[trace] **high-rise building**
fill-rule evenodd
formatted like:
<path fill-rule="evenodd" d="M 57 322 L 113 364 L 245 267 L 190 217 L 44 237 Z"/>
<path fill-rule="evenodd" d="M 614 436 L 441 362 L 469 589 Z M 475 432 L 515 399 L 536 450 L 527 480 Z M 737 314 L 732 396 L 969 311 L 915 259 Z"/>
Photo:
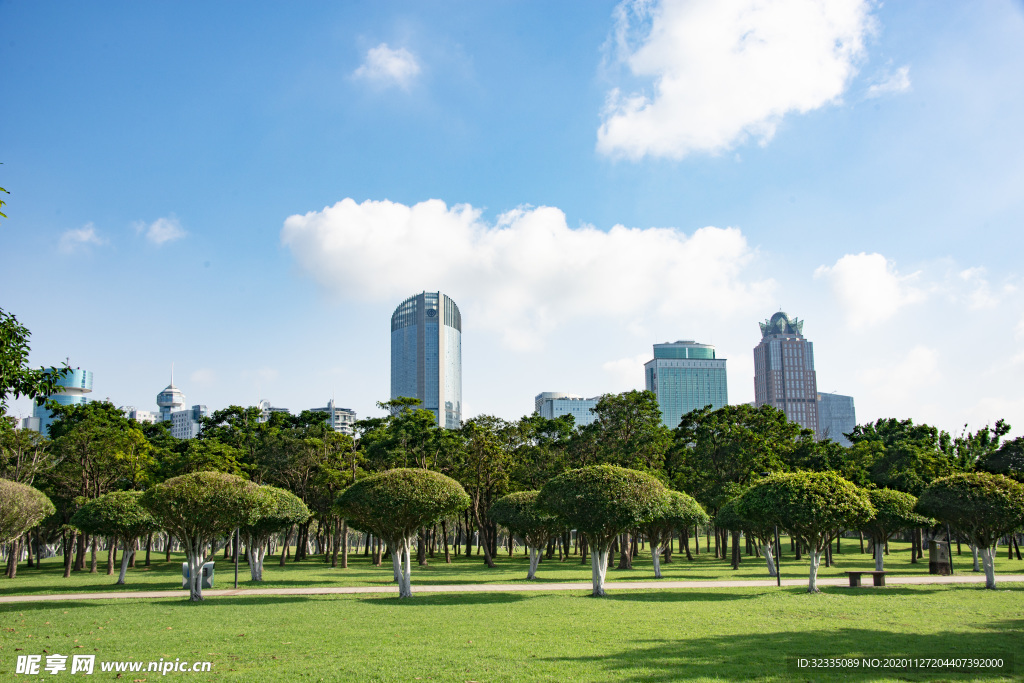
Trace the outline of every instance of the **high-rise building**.
<path fill-rule="evenodd" d="M 185 394 L 173 384 L 173 375 L 172 381 L 165 389 L 158 393 L 157 400 L 157 404 L 159 408 L 159 413 L 158 422 L 169 421 L 173 412 L 184 410 L 185 402 Z"/>
<path fill-rule="evenodd" d="M 281 413 L 290 414 L 290 410 L 286 408 L 276 407 L 272 406 L 268 400 L 264 399 L 258 402 L 257 407 L 260 411 L 260 415 L 256 420 L 260 423 L 264 423 L 269 421 L 272 414 L 275 413 Z"/>
<path fill-rule="evenodd" d="M 33 406 L 33 416 L 22 421 L 23 428 L 31 429 L 45 435 L 49 435 L 49 428 L 54 419 L 50 409 L 45 406 L 45 402 L 52 401 L 60 405 L 76 405 L 88 403 L 88 398 L 84 395 L 93 391 L 93 375 L 91 371 L 74 368 L 57 381 L 57 386 L 61 387 L 61 390 L 45 397 L 43 404 Z"/>
<path fill-rule="evenodd" d="M 541 416 L 552 420 L 563 415 L 572 415 L 574 419 L 574 425 L 578 427 L 586 425 L 596 421 L 597 417 L 592 411 L 601 397 L 585 398 L 577 395 L 560 392 L 543 392 L 535 397 L 535 410 Z"/>
<path fill-rule="evenodd" d="M 462 419 L 461 342 L 461 314 L 455 302 L 441 292 L 423 292 L 405 300 L 396 308 L 391 320 L 391 399 L 402 396 L 418 398 L 423 402 L 421 407 L 432 411 L 437 417 L 439 426 L 451 429 L 460 428 Z"/>
<path fill-rule="evenodd" d="M 831 393 L 817 393 L 818 421 L 819 425 L 818 436 L 822 440 L 829 439 L 845 446 L 853 445 L 845 435 L 853 431 L 856 425 L 856 417 L 853 397 Z"/>
<path fill-rule="evenodd" d="M 672 429 L 678 427 L 683 414 L 710 405 L 714 410 L 728 405 L 726 359 L 717 358 L 714 346 L 689 340 L 655 344 L 653 348 L 654 358 L 645 364 L 645 387 L 656 395 L 661 410 L 663 424 Z"/>
<path fill-rule="evenodd" d="M 763 339 L 754 349 L 755 375 L 755 406 L 771 405 L 783 411 L 789 420 L 813 431 L 819 437 L 818 399 L 812 342 L 805 339 L 802 334 L 803 322 L 780 311 L 772 315 L 770 319 L 760 324 Z"/>
<path fill-rule="evenodd" d="M 185 408 L 186 398 L 183 392 L 173 384 L 173 367 L 172 370 L 171 383 L 157 395 L 157 403 L 159 410 L 156 422 L 170 422 L 170 432 L 173 437 L 181 439 L 188 439 L 195 438 L 199 433 L 201 425 L 200 418 L 209 416 L 209 411 L 205 405 L 194 405 L 190 408 Z"/>
<path fill-rule="evenodd" d="M 327 407 L 315 408 L 311 409 L 312 412 L 327 413 L 327 425 L 337 432 L 343 433 L 352 436 L 354 433 L 354 423 L 356 420 L 356 411 L 346 408 L 335 407 L 334 399 L 328 400 Z"/>

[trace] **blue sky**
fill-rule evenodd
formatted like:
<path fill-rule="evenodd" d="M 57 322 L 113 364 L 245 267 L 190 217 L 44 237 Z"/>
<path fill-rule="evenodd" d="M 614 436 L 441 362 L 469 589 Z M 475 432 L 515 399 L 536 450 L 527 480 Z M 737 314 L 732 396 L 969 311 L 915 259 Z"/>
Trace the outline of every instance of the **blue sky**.
<path fill-rule="evenodd" d="M 10 191 L 0 227 L 0 304 L 32 329 L 33 365 L 70 361 L 95 372 L 95 396 L 150 410 L 175 364 L 175 381 L 192 405 L 252 404 L 261 397 L 294 410 L 323 405 L 331 397 L 367 417 L 389 393 L 389 314 L 409 294 L 441 287 L 463 309 L 465 412 L 515 418 L 528 412 L 540 390 L 590 395 L 641 387 L 652 344 L 682 338 L 714 343 L 729 362 L 730 402 L 752 401 L 757 323 L 781 308 L 805 321 L 805 335 L 815 343 L 819 389 L 854 395 L 860 420 L 908 416 L 953 430 L 1005 419 L 1024 426 L 1024 319 L 1020 258 L 1024 178 L 1024 4 L 783 0 L 766 3 L 685 2 L 457 3 L 304 3 L 300 9 L 260 3 L 1 3 L 0 185 Z"/>

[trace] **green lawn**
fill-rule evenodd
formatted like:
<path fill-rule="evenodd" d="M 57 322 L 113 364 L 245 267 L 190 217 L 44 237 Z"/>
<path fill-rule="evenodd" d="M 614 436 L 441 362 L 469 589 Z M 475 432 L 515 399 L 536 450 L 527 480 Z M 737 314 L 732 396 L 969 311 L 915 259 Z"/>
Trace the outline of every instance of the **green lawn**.
<path fill-rule="evenodd" d="M 151 567 L 143 568 L 140 554 L 139 567 L 128 571 L 126 586 L 114 586 L 115 576 L 105 574 L 104 552 L 98 573 L 76 572 L 68 579 L 62 578 L 62 561 L 60 557 L 44 560 L 42 567 L 29 569 L 22 563 L 14 580 L 0 579 L 0 595 L 180 589 L 182 554 L 173 555 L 170 563 L 163 562 L 163 554 L 153 554 Z M 289 562 L 282 569 L 276 557 L 266 559 L 263 584 L 251 584 L 244 560 L 239 566 L 239 587 L 352 586 L 388 586 L 393 582 L 390 560 L 379 567 L 372 566 L 367 557 L 352 556 L 349 569 L 331 568 L 318 557 L 298 563 Z M 460 555 L 449 565 L 444 562 L 443 555 L 430 559 L 427 567 L 413 566 L 412 575 L 413 591 L 419 585 L 491 583 L 524 583 L 529 561 L 521 552 L 510 558 L 504 551 L 499 553 L 495 569 L 485 568 L 481 557 Z M 726 561 L 714 559 L 709 553 L 702 553 L 690 562 L 676 553 L 672 564 L 663 564 L 664 580 L 769 579 L 763 559 L 744 555 L 740 568 L 734 571 Z M 567 561 L 547 560 L 540 565 L 536 582 L 586 582 L 590 580 L 590 566 L 571 556 Z M 870 554 L 860 554 L 857 539 L 844 539 L 842 553 L 834 555 L 835 563 L 830 569 L 821 564 L 819 577 L 844 576 L 843 571 L 875 568 Z M 886 569 L 893 575 L 928 575 L 927 555 L 916 564 L 910 562 L 909 544 L 892 542 L 890 555 L 885 558 Z M 634 570 L 609 570 L 607 578 L 613 589 L 616 581 L 650 581 L 656 586 L 649 553 L 644 552 L 634 562 Z M 784 579 L 806 579 L 808 575 L 807 556 L 797 563 L 788 549 L 788 541 L 783 539 L 782 575 Z M 215 588 L 233 587 L 233 565 L 219 553 L 216 563 Z M 1024 573 L 1024 561 L 1009 560 L 1002 549 L 996 563 L 996 574 Z M 954 557 L 954 571 L 969 573 L 972 565 L 970 553 L 965 549 L 965 554 Z"/>
<path fill-rule="evenodd" d="M 800 588 L 734 588 L 619 591 L 602 600 L 570 592 L 422 594 L 405 601 L 388 595 L 217 597 L 195 605 L 178 599 L 47 602 L 0 605 L 0 680 L 30 680 L 13 675 L 17 654 L 94 654 L 98 660 L 171 660 L 212 661 L 212 673 L 126 673 L 121 680 L 358 681 L 567 681 L 1022 680 L 1024 661 L 1016 662 L 1016 673 L 916 673 L 855 670 L 844 674 L 796 671 L 794 662 L 797 657 L 979 656 L 1023 657 L 1024 585 L 1007 583 L 999 592 L 971 586 L 892 586 L 882 589 L 825 588 L 820 595 L 809 595 Z M 114 680 L 116 673 L 100 673 L 98 664 L 92 680 Z"/>

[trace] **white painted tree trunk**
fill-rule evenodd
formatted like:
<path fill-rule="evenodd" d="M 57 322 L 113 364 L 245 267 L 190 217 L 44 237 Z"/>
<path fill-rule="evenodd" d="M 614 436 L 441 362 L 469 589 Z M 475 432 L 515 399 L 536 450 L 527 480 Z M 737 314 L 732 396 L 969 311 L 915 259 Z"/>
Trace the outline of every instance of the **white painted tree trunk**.
<path fill-rule="evenodd" d="M 652 545 L 651 551 L 655 577 L 659 579 L 662 578 L 660 562 L 660 558 L 662 551 L 662 546 L 659 544 L 655 545 Z"/>
<path fill-rule="evenodd" d="M 770 543 L 762 544 L 762 554 L 766 562 L 769 576 L 774 577 L 777 575 L 776 567 L 773 555 L 772 546 Z"/>
<path fill-rule="evenodd" d="M 980 549 L 980 552 L 986 576 L 986 589 L 996 589 L 996 583 L 994 569 L 994 557 L 996 551 L 994 545 Z"/>
<path fill-rule="evenodd" d="M 812 548 L 809 552 L 810 556 L 810 567 L 808 591 L 810 593 L 816 593 L 820 592 L 816 584 L 817 574 L 820 562 L 821 551 Z"/>
<path fill-rule="evenodd" d="M 184 544 L 187 556 L 186 560 L 189 568 L 190 601 L 202 601 L 202 583 L 201 579 L 202 567 L 205 560 L 204 545 L 198 541 L 193 541 L 192 543 Z"/>
<path fill-rule="evenodd" d="M 257 543 L 253 544 L 246 544 L 246 552 L 250 573 L 251 581 L 258 582 L 263 582 L 262 575 L 263 564 L 266 553 L 266 544 L 262 543 Z"/>
<path fill-rule="evenodd" d="M 116 583 L 124 586 L 125 582 L 126 573 L 131 556 L 135 553 L 133 541 L 131 544 L 125 541 L 123 549 L 122 558 L 119 577 Z"/>
<path fill-rule="evenodd" d="M 592 548 L 592 586 L 593 584 L 592 596 L 597 597 L 604 597 L 605 593 L 604 586 L 607 569 L 610 543 L 606 543 L 603 547 L 599 548 L 596 547 Z"/>
<path fill-rule="evenodd" d="M 411 584 L 411 549 L 414 542 L 414 538 L 406 539 L 403 555 L 404 557 L 404 574 L 403 578 L 405 593 L 404 597 L 412 597 Z"/>
<path fill-rule="evenodd" d="M 541 549 L 532 547 L 529 547 L 530 560 L 527 580 L 531 580 L 535 579 L 536 570 L 539 564 Z"/>
<path fill-rule="evenodd" d="M 884 544 L 876 542 L 875 545 L 875 571 L 884 571 Z"/>
<path fill-rule="evenodd" d="M 973 561 L 973 572 L 980 572 L 979 559 L 977 546 L 970 545 L 972 551 Z"/>

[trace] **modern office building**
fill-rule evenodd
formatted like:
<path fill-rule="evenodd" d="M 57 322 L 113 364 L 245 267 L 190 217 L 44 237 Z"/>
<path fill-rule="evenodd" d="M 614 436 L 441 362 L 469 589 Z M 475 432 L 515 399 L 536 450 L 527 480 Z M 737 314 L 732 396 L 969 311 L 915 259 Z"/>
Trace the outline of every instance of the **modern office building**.
<path fill-rule="evenodd" d="M 88 403 L 88 398 L 84 395 L 93 391 L 93 375 L 92 371 L 75 368 L 58 380 L 57 385 L 63 388 L 59 391 L 45 397 L 42 404 L 34 406 L 32 416 L 22 421 L 22 427 L 35 431 L 48 436 L 50 425 L 53 421 L 51 410 L 45 406 L 45 402 L 52 401 L 60 405 L 76 405 Z"/>
<path fill-rule="evenodd" d="M 354 423 L 356 420 L 356 415 L 355 411 L 347 408 L 336 407 L 333 399 L 328 401 L 326 407 L 315 408 L 311 409 L 312 412 L 327 413 L 327 425 L 338 432 L 352 436 L 354 433 Z"/>
<path fill-rule="evenodd" d="M 656 395 L 661 410 L 663 424 L 672 429 L 678 426 L 683 415 L 689 412 L 710 405 L 714 410 L 728 405 L 726 359 L 717 358 L 714 346 L 686 340 L 653 345 L 654 358 L 645 364 L 645 387 Z"/>
<path fill-rule="evenodd" d="M 542 392 L 535 397 L 535 411 L 541 416 L 552 420 L 563 415 L 572 415 L 574 419 L 574 425 L 578 427 L 589 424 L 595 421 L 597 417 L 592 411 L 601 397 L 586 398 L 572 394 L 560 392 Z"/>
<path fill-rule="evenodd" d="M 158 422 L 169 421 L 173 412 L 184 410 L 185 404 L 185 395 L 173 383 L 173 372 L 171 382 L 165 389 L 158 393 L 157 400 L 157 404 L 159 408 L 159 413 Z"/>
<path fill-rule="evenodd" d="M 402 396 L 418 398 L 423 402 L 421 407 L 433 411 L 437 417 L 439 426 L 451 429 L 460 428 L 462 419 L 461 342 L 462 325 L 460 312 L 455 302 L 441 292 L 422 292 L 403 301 L 396 309 L 391 320 L 391 399 Z"/>
<path fill-rule="evenodd" d="M 819 426 L 818 433 L 818 439 L 829 439 L 845 446 L 853 445 L 845 435 L 853 431 L 857 423 L 853 397 L 831 393 L 817 393 L 818 422 Z"/>
<path fill-rule="evenodd" d="M 132 419 L 139 423 L 156 423 L 159 419 L 159 415 L 157 412 L 141 410 L 136 409 L 134 406 L 122 406 L 121 409 L 129 419 Z"/>
<path fill-rule="evenodd" d="M 755 406 L 771 405 L 783 411 L 791 421 L 813 431 L 820 439 L 816 374 L 814 367 L 813 344 L 802 335 L 803 321 L 788 317 L 786 313 L 780 311 L 760 325 L 762 340 L 754 349 L 755 375 Z"/>

